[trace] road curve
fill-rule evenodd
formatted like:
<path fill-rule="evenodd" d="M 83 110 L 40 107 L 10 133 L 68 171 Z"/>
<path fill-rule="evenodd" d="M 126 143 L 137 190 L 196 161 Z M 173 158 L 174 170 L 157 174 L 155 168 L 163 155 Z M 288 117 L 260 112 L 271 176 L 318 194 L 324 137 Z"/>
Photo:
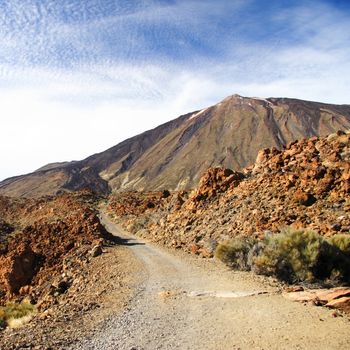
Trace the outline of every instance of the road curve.
<path fill-rule="evenodd" d="M 109 319 L 90 337 L 79 342 L 71 349 L 116 349 L 120 350 L 191 349 L 231 349 L 343 349 L 350 348 L 350 321 L 345 317 L 332 318 L 330 310 L 286 301 L 277 291 L 277 288 L 261 283 L 259 279 L 244 273 L 233 273 L 220 266 L 180 254 L 172 254 L 149 243 L 141 241 L 126 235 L 120 228 L 109 220 L 106 215 L 101 214 L 102 220 L 108 231 L 119 237 L 127 239 L 126 243 L 134 254 L 135 258 L 141 261 L 144 268 L 140 273 L 140 284 L 131 303 L 121 314 Z"/>

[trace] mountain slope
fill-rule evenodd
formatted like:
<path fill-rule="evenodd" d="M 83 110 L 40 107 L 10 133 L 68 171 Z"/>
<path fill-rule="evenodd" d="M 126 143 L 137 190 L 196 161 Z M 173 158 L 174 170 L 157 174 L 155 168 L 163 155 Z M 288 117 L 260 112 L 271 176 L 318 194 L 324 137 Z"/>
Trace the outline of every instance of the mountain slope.
<path fill-rule="evenodd" d="M 37 196 L 45 194 L 53 194 L 66 190 L 76 190 L 88 187 L 99 192 L 135 190 L 184 189 L 194 187 L 205 170 L 213 166 L 221 166 L 238 169 L 254 162 L 259 149 L 273 146 L 279 148 L 291 141 L 306 137 L 326 135 L 340 129 L 345 130 L 350 129 L 350 105 L 335 105 L 284 98 L 271 98 L 267 99 L 249 98 L 233 95 L 214 106 L 182 116 L 165 124 L 129 139 L 105 151 L 77 162 L 48 165 L 31 174 L 8 179 L 0 183 L 0 193 L 12 196 Z"/>

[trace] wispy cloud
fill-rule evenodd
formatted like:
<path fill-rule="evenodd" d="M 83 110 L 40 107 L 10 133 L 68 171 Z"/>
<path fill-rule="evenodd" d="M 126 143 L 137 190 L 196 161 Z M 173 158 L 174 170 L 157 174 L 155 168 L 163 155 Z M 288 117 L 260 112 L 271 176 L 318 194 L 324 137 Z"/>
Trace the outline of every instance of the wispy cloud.
<path fill-rule="evenodd" d="M 112 145 L 129 136 L 189 111 L 205 107 L 233 93 L 254 96 L 285 96 L 339 103 L 350 103 L 348 95 L 350 84 L 350 7 L 337 7 L 333 1 L 289 1 L 287 6 L 280 1 L 262 2 L 256 0 L 242 1 L 211 0 L 170 1 L 131 1 L 13 0 L 0 3 L 0 100 L 2 129 L 5 136 L 0 141 L 2 156 L 0 178 L 31 170 L 47 162 L 83 157 Z"/>

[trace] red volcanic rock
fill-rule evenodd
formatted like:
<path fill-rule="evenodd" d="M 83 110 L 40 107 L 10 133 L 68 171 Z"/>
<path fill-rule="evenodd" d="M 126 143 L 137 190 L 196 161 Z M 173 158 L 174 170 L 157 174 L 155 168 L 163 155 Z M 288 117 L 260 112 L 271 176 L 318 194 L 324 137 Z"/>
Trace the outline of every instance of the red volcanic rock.
<path fill-rule="evenodd" d="M 0 256 L 0 285 L 2 285 L 7 292 L 11 294 L 19 292 L 20 288 L 30 283 L 36 271 L 36 261 L 38 257 L 36 255 L 28 244 L 23 243 L 19 243 L 14 250 L 10 252 L 5 256 Z"/>
<path fill-rule="evenodd" d="M 193 192 L 191 196 L 191 201 L 198 202 L 204 199 L 214 197 L 218 193 L 224 192 L 231 186 L 236 186 L 244 179 L 244 175 L 240 172 L 232 171 L 231 169 L 217 168 L 210 168 L 202 177 L 199 184 L 198 189 Z"/>
<path fill-rule="evenodd" d="M 5 303 L 12 297 L 20 298 L 29 294 L 36 300 L 41 300 L 49 292 L 50 286 L 56 279 L 58 284 L 55 291 L 63 291 L 60 277 L 63 273 L 70 276 L 72 280 L 75 274 L 79 274 L 81 264 L 87 261 L 90 256 L 89 251 L 95 246 L 102 246 L 105 241 L 111 238 L 100 222 L 96 210 L 90 208 L 92 198 L 86 194 L 66 194 L 56 198 L 50 197 L 20 202 L 10 201 L 6 211 L 0 206 L 0 215 L 6 215 L 10 221 L 15 217 L 18 211 L 22 212 L 21 221 L 16 222 L 17 228 L 16 234 L 8 240 L 0 253 L 0 293 L 0 305 Z M 48 306 L 55 301 L 51 297 L 41 304 Z M 69 287 L 70 280 L 65 282 L 65 286 Z"/>
<path fill-rule="evenodd" d="M 329 301 L 326 305 L 327 307 L 332 308 L 339 309 L 349 314 L 350 314 L 350 297 L 343 297 Z"/>
<path fill-rule="evenodd" d="M 314 289 L 283 293 L 284 297 L 290 300 L 298 302 L 311 302 L 317 305 L 324 305 L 330 308 L 337 309 L 341 310 L 345 312 L 350 313 L 350 288 L 342 287 L 337 288 L 325 289 Z"/>
<path fill-rule="evenodd" d="M 174 192 L 168 197 L 154 202 L 155 208 L 143 210 L 136 203 L 142 204 L 145 198 L 149 198 L 152 194 L 140 193 L 125 193 L 119 203 L 124 206 L 122 211 L 110 206 L 110 211 L 118 215 L 122 212 L 122 221 L 135 227 L 145 238 L 170 246 L 180 247 L 195 254 L 199 254 L 206 249 L 206 242 L 212 241 L 217 242 L 239 235 L 262 237 L 267 233 L 276 233 L 286 226 L 304 229 L 309 229 L 326 236 L 349 232 L 350 218 L 349 182 L 350 178 L 350 134 L 343 134 L 297 141 L 288 144 L 284 150 L 266 149 L 259 152 L 256 163 L 240 173 L 221 168 L 211 168 L 201 178 L 198 188 L 193 190 L 189 195 L 185 192 Z M 127 197 L 132 198 L 133 205 L 129 207 Z M 335 149 L 338 156 L 334 156 Z"/>
<path fill-rule="evenodd" d="M 294 194 L 294 198 L 295 202 L 305 206 L 309 206 L 313 204 L 316 201 L 315 197 L 311 194 L 303 191 L 304 190 L 298 189 Z"/>
<path fill-rule="evenodd" d="M 169 191 L 158 192 L 154 192 L 144 193 L 134 191 L 136 192 L 131 192 L 121 193 L 117 195 L 111 197 L 109 204 L 109 210 L 112 211 L 119 216 L 130 215 L 138 215 L 142 214 L 148 210 L 151 210 L 159 206 L 162 200 L 169 197 L 170 195 Z"/>

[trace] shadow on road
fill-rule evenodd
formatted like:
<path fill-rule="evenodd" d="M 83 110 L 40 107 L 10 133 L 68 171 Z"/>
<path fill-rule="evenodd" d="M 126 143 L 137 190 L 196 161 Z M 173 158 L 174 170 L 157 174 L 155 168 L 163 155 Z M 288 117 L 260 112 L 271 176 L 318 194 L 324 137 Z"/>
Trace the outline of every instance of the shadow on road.
<path fill-rule="evenodd" d="M 113 231 L 117 231 L 119 234 L 119 230 L 115 230 L 114 228 L 110 227 L 109 226 L 108 221 L 111 221 L 107 219 L 106 223 L 105 217 L 102 213 L 99 217 L 101 223 L 104 227 L 105 231 L 105 238 L 113 244 L 127 246 L 131 246 L 144 245 L 146 244 L 138 241 L 134 238 L 125 238 L 118 236 L 113 233 Z"/>
<path fill-rule="evenodd" d="M 127 246 L 145 245 L 145 243 L 139 242 L 135 239 L 131 238 L 124 238 L 116 236 L 114 236 L 114 242 L 117 244 Z"/>
<path fill-rule="evenodd" d="M 118 236 L 115 235 L 105 228 L 105 238 L 114 245 L 133 246 L 141 245 L 145 245 L 145 243 L 140 242 L 133 238 L 125 238 Z"/>

